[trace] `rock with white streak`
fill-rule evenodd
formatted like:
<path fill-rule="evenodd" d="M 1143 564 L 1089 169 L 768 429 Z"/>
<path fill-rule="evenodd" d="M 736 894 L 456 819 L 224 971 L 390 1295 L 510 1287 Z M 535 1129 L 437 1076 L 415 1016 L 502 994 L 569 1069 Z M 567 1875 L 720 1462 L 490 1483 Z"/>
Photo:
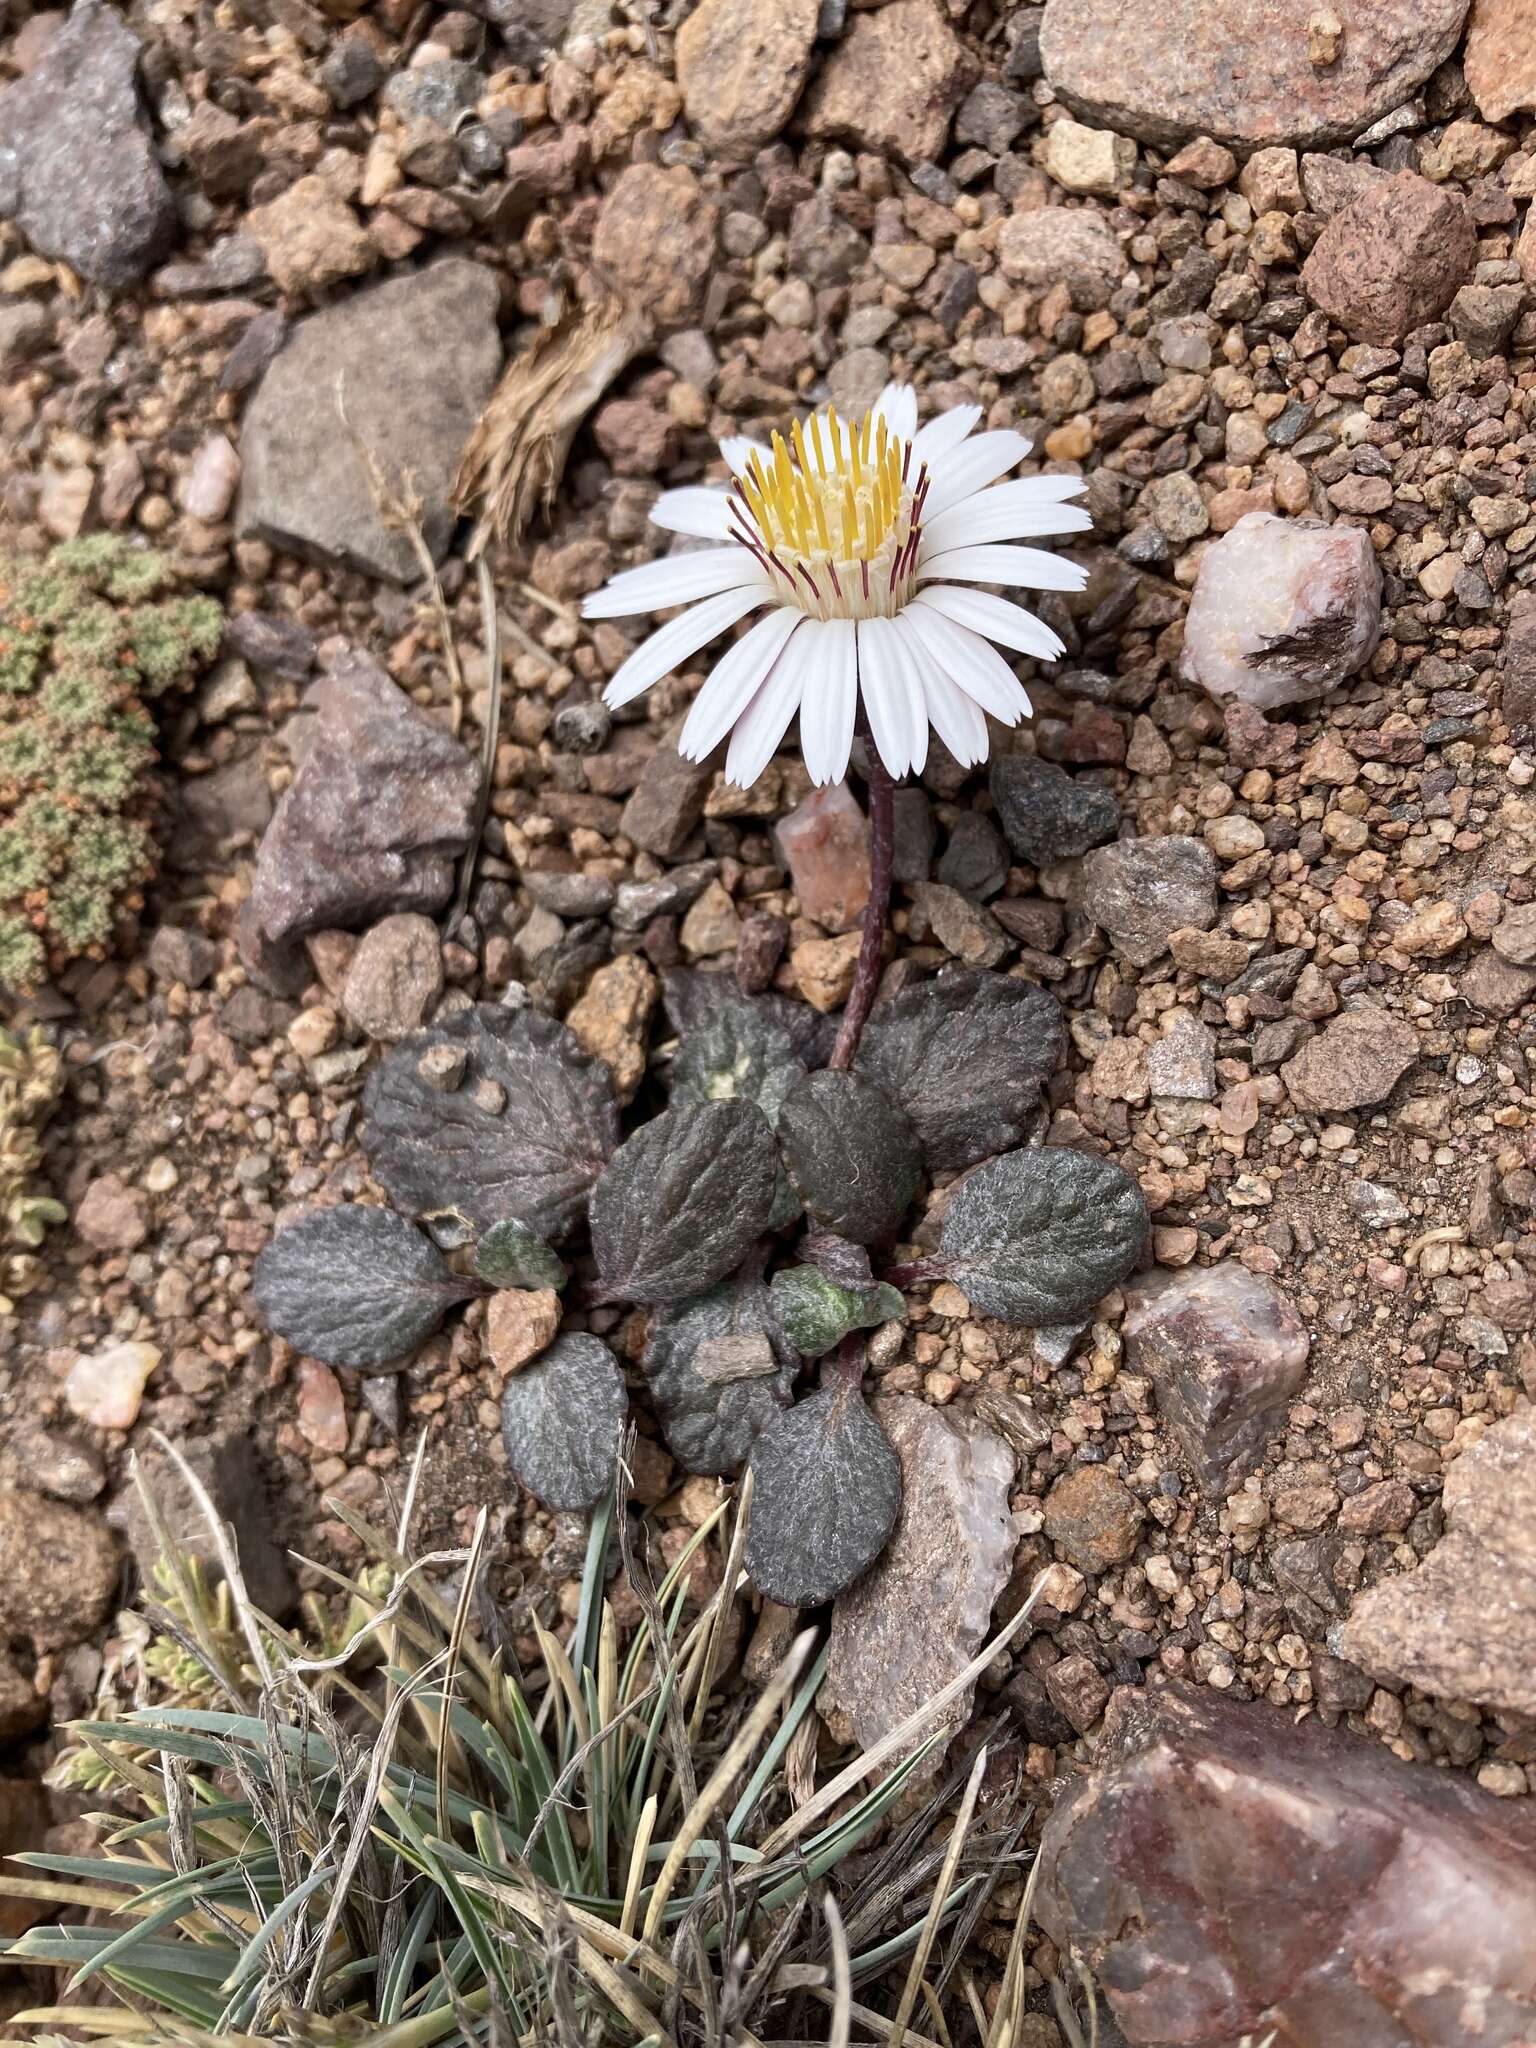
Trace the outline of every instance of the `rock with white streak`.
<path fill-rule="evenodd" d="M 1364 666 L 1380 639 L 1382 580 L 1367 533 L 1362 528 L 1316 525 L 1257 511 L 1247 513 L 1203 554 L 1185 625 L 1181 674 L 1218 699 L 1233 698 L 1262 710 L 1318 698 Z"/>

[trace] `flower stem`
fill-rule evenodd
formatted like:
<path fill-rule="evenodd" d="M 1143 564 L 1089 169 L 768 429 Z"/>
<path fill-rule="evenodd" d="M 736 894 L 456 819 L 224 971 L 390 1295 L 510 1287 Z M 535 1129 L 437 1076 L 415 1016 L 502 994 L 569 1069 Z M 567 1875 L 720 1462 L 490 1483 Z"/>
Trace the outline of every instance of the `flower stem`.
<path fill-rule="evenodd" d="M 829 1065 L 833 1069 L 851 1069 L 876 994 L 883 964 L 885 938 L 889 920 L 894 844 L 893 782 L 872 739 L 866 741 L 871 838 L 871 885 L 853 982 Z"/>

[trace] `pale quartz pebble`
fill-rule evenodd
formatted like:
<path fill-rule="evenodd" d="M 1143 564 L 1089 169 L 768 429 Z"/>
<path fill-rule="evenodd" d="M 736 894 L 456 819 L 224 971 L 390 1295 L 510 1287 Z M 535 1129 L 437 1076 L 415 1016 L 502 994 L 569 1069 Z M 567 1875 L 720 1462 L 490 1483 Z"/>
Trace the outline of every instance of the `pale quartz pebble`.
<path fill-rule="evenodd" d="M 317 1451 L 338 1454 L 346 1448 L 349 1435 L 344 1398 L 339 1381 L 329 1367 L 314 1358 L 303 1357 L 298 1366 L 297 1420 L 300 1432 L 308 1443 Z"/>
<path fill-rule="evenodd" d="M 1382 581 L 1368 535 L 1363 528 L 1315 525 L 1254 510 L 1204 551 L 1186 621 L 1181 673 L 1217 698 L 1233 697 L 1263 710 L 1319 697 L 1359 669 L 1375 650 L 1380 634 Z"/>
<path fill-rule="evenodd" d="M 77 1417 L 96 1428 L 127 1430 L 138 1417 L 146 1384 L 162 1359 L 161 1348 L 145 1342 L 121 1342 L 80 1357 L 71 1369 L 64 1385 L 65 1402 Z"/>
<path fill-rule="evenodd" d="M 223 434 L 214 433 L 206 438 L 197 451 L 188 474 L 183 506 L 189 516 L 210 524 L 225 519 L 241 476 L 240 459 L 231 443 Z"/>
<path fill-rule="evenodd" d="M 776 833 L 803 915 L 834 934 L 847 931 L 860 921 L 870 892 L 870 839 L 866 817 L 844 782 L 813 790 L 790 814 L 781 820 Z"/>

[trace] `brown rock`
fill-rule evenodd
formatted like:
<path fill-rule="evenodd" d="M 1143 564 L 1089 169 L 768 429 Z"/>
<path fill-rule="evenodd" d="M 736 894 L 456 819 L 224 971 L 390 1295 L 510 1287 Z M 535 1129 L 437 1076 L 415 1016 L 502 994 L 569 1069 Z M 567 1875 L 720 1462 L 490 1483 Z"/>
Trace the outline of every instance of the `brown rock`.
<path fill-rule="evenodd" d="M 494 1365 L 503 1376 L 510 1376 L 548 1348 L 559 1330 L 562 1311 L 559 1295 L 552 1287 L 537 1290 L 503 1289 L 493 1295 L 488 1305 L 485 1344 Z"/>
<path fill-rule="evenodd" d="M 848 931 L 861 920 L 870 892 L 870 842 L 867 818 L 844 782 L 813 791 L 778 825 L 777 836 L 803 914 L 833 933 Z"/>
<path fill-rule="evenodd" d="M 354 952 L 343 992 L 343 1005 L 351 1022 L 369 1037 L 391 1044 L 424 1024 L 445 984 L 438 930 L 429 918 L 410 912 L 385 918 L 366 933 Z"/>
<path fill-rule="evenodd" d="M 1389 346 L 1443 312 L 1470 271 L 1476 252 L 1476 232 L 1460 194 L 1405 171 L 1375 186 L 1329 221 L 1302 269 L 1302 286 L 1310 300 L 1356 340 Z"/>
<path fill-rule="evenodd" d="M 1273 143 L 1324 149 L 1347 140 L 1407 99 L 1454 50 L 1465 12 L 1465 0 L 1425 0 L 1417 7 L 1376 6 L 1351 10 L 1335 60 L 1316 64 L 1308 36 L 1320 11 L 1311 0 L 1048 0 L 1040 33 L 1040 54 L 1048 83 L 1071 111 L 1159 146 L 1177 146 L 1201 135 L 1242 151 Z"/>
<path fill-rule="evenodd" d="M 1044 1531 L 1050 1542 L 1084 1573 L 1101 1573 L 1129 1559 L 1135 1552 L 1145 1510 L 1123 1481 L 1100 1464 L 1077 1466 L 1055 1482 L 1045 1500 Z"/>
<path fill-rule="evenodd" d="M 790 956 L 790 966 L 802 996 L 819 1012 L 828 1013 L 840 1007 L 846 1000 L 851 989 L 862 937 L 862 933 L 854 932 L 837 938 L 806 941 L 794 947 Z"/>
<path fill-rule="evenodd" d="M 1409 918 L 1392 933 L 1393 945 L 1411 958 L 1441 959 L 1455 951 L 1466 940 L 1468 929 L 1455 904 L 1448 900 L 1434 900 L 1417 907 Z"/>
<path fill-rule="evenodd" d="M 42 1785 L 30 1779 L 0 1778 L 0 1859 L 43 1849 L 52 1818 L 48 1796 Z M 58 1909 L 39 1900 L 0 1898 L 0 1938 L 13 1939 L 40 1920 L 55 1913 Z M 26 1874 L 23 1868 L 5 1863 L 5 1875 L 15 1877 Z"/>
<path fill-rule="evenodd" d="M 36 1727 L 48 1716 L 48 1702 L 10 1654 L 0 1648 L 0 1744 L 10 1744 Z"/>
<path fill-rule="evenodd" d="M 1008 1581 L 1017 1541 L 1007 1503 L 1017 1460 L 1001 1437 L 979 1425 L 963 1429 L 941 1412 L 910 1396 L 876 1401 L 875 1412 L 902 1461 L 904 1494 L 896 1530 L 877 1563 L 834 1603 L 827 1674 L 818 1702 L 821 1712 L 841 1717 L 861 1747 L 868 1748 L 896 1727 L 969 1663 L 987 1636 L 993 1607 Z M 936 1725 L 942 1739 L 920 1768 L 925 1778 L 939 1770 L 949 1741 L 970 1717 L 971 1691 L 952 1704 Z"/>
<path fill-rule="evenodd" d="M 272 201 L 252 209 L 246 218 L 246 229 L 261 249 L 271 276 L 281 289 L 292 294 L 314 292 L 371 269 L 378 255 L 354 210 L 320 176 L 308 175 L 297 180 Z"/>
<path fill-rule="evenodd" d="M 75 1231 L 94 1249 L 110 1252 L 135 1250 L 149 1235 L 150 1200 L 145 1192 L 127 1185 L 117 1174 L 109 1173 L 92 1179 L 73 1216 Z"/>
<path fill-rule="evenodd" d="M 208 1495 L 219 1519 L 232 1532 L 242 1575 L 253 1603 L 268 1617 L 282 1622 L 297 1603 L 297 1590 L 284 1551 L 274 1537 L 273 1509 L 264 1483 L 259 1449 L 253 1438 L 239 1431 L 178 1443 L 177 1448 Z M 196 1558 L 213 1579 L 220 1577 L 217 1547 L 208 1521 L 181 1472 L 165 1453 L 152 1445 L 141 1448 L 137 1455 L 159 1514 L 183 1553 Z M 159 1541 L 136 1486 L 130 1478 L 107 1508 L 108 1520 L 121 1531 L 130 1546 L 142 1580 L 148 1581 L 161 1556 Z"/>
<path fill-rule="evenodd" d="M 1508 905 L 1492 934 L 1492 943 L 1495 950 L 1506 962 L 1518 967 L 1529 967 L 1536 963 L 1536 904 Z"/>
<path fill-rule="evenodd" d="M 676 66 L 687 118 L 714 154 L 746 161 L 780 133 L 804 87 L 816 36 L 819 0 L 704 0 L 677 33 Z"/>
<path fill-rule="evenodd" d="M 603 201 L 593 238 L 593 255 L 605 274 L 634 308 L 661 328 L 685 326 L 701 307 L 704 287 L 715 258 L 717 210 L 690 171 L 680 165 L 668 171 L 652 164 L 635 164 L 626 169 Z"/>
<path fill-rule="evenodd" d="M 1173 1687 L 1117 1691 L 1109 1705 L 1096 1769 L 1056 1804 L 1041 1840 L 1037 1915 L 1057 1945 L 1079 1949 L 1130 2042 L 1221 2048 L 1243 2036 L 1305 2048 L 1430 2048 L 1517 2048 L 1532 2038 L 1531 1928 L 1536 1925 L 1536 1819 L 1527 1802 L 1498 1801 L 1457 1774 L 1403 1763 L 1373 1742 L 1213 1692 Z"/>
<path fill-rule="evenodd" d="M 683 759 L 670 742 L 655 749 L 621 815 L 620 830 L 639 846 L 663 859 L 675 858 L 700 823 L 713 772 L 707 764 Z"/>
<path fill-rule="evenodd" d="M 1044 1680 L 1045 1690 L 1050 1700 L 1078 1734 L 1086 1733 L 1098 1719 L 1110 1695 L 1110 1686 L 1093 1662 L 1085 1655 L 1077 1653 L 1061 1659 L 1047 1670 Z"/>
<path fill-rule="evenodd" d="M 609 1067 L 620 1101 L 630 1101 L 646 1069 L 646 1030 L 657 993 L 657 978 L 640 954 L 624 954 L 597 970 L 585 992 L 568 1014 L 566 1023 L 584 1050 L 603 1060 Z"/>
<path fill-rule="evenodd" d="M 69 1647 L 89 1637 L 113 1610 L 120 1572 L 118 1548 L 110 1528 L 97 1510 L 68 1506 L 12 1486 L 0 1492 L 0 1634 L 28 1639 L 39 1654 Z"/>
<path fill-rule="evenodd" d="M 1123 1328 L 1129 1365 L 1155 1381 L 1161 1414 L 1177 1436 L 1204 1489 L 1222 1494 L 1257 1460 L 1266 1441 L 1283 1422 L 1285 1404 L 1297 1393 L 1305 1377 L 1310 1342 L 1300 1316 L 1274 1284 L 1231 1258 L 1215 1266 L 1154 1273 L 1134 1283 Z"/>
<path fill-rule="evenodd" d="M 1536 1410 L 1528 1408 L 1495 1424 L 1450 1466 L 1443 1494 L 1447 1531 L 1416 1570 L 1365 1590 L 1329 1647 L 1389 1683 L 1415 1685 L 1430 1693 L 1536 1716 Z"/>
<path fill-rule="evenodd" d="M 1512 727 L 1536 724 L 1536 603 L 1511 611 L 1505 638 L 1502 707 L 1506 722 Z"/>
<path fill-rule="evenodd" d="M 955 109 L 976 79 L 975 65 L 932 0 L 894 0 L 875 11 L 856 13 L 825 63 L 806 104 L 806 130 L 816 138 L 844 140 L 877 154 L 893 154 L 911 163 L 934 160 L 942 153 Z"/>
<path fill-rule="evenodd" d="M 1525 0 L 1474 0 L 1467 26 L 1463 65 L 1466 83 L 1485 122 L 1503 122 L 1516 112 L 1536 108 L 1536 15 Z"/>
<path fill-rule="evenodd" d="M 1384 1101 L 1418 1057 L 1418 1040 L 1410 1024 L 1382 1009 L 1364 1006 L 1342 1012 L 1279 1069 L 1295 1108 L 1307 1112 L 1334 1112 L 1370 1107 Z"/>

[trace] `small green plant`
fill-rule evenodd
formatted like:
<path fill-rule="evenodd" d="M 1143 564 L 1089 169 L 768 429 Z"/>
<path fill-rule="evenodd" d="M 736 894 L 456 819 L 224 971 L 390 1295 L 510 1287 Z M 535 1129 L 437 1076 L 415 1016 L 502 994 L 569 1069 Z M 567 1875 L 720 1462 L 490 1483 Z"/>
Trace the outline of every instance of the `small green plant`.
<path fill-rule="evenodd" d="M 0 556 L 0 988 L 24 994 L 74 959 L 103 951 L 120 917 L 137 910 L 154 867 L 152 816 L 155 725 L 149 706 L 167 690 L 186 685 L 216 652 L 222 629 L 222 610 L 207 596 L 175 596 L 169 561 L 118 536 L 98 535 L 61 545 L 39 561 Z"/>
<path fill-rule="evenodd" d="M 37 1263 L 34 1254 L 48 1227 L 64 1220 L 67 1210 L 40 1187 L 36 1176 L 41 1157 L 41 1132 L 53 1111 L 63 1081 L 59 1054 L 40 1027 L 24 1034 L 0 1028 L 0 1320 L 13 1314 L 16 1302 L 35 1282 Z"/>
<path fill-rule="evenodd" d="M 468 1551 L 411 1558 L 394 1542 L 336 1503 L 368 1557 L 354 1579 L 333 1574 L 338 1613 L 326 1619 L 315 1602 L 292 1634 L 252 1609 L 222 1528 L 220 1579 L 174 1548 L 146 1491 L 166 1554 L 148 1608 L 154 1634 L 141 1659 L 154 1704 L 78 1725 L 58 1773 L 65 1784 L 112 1796 L 101 1856 L 25 1854 L 33 1875 L 0 1879 L 0 1894 L 98 1910 L 108 1924 L 36 1926 L 0 1954 L 65 1969 L 92 1998 L 17 2015 L 39 2043 L 65 2029 L 151 2048 L 256 2040 L 394 2048 L 534 2042 L 557 2048 L 720 2048 L 773 2038 L 892 2039 L 856 1995 L 899 1970 L 898 1989 L 870 1993 L 913 2018 L 931 1961 L 950 1975 L 995 1883 L 1012 1872 L 1027 1813 L 1006 1799 L 972 1827 L 986 1747 L 972 1763 L 944 1845 L 932 1841 L 954 1786 L 893 1827 L 895 1803 L 927 1753 L 923 1727 L 1027 1623 L 1028 1607 L 929 1708 L 814 1792 L 815 1700 L 828 1654 L 813 1630 L 801 1635 L 761 1695 L 727 1685 L 745 1526 L 723 1503 L 655 1587 L 628 1549 L 629 1512 L 613 1494 L 592 1515 L 576 1619 L 563 1641 L 529 1616 L 536 1654 L 521 1668 L 490 1598 L 485 1516 Z M 617 1537 L 639 1618 L 626 1640 L 603 1583 Z M 688 1583 L 712 1537 L 726 1552 L 719 1590 L 690 1615 Z M 905 2027 L 907 2048 L 937 2048 L 930 2033 Z"/>

